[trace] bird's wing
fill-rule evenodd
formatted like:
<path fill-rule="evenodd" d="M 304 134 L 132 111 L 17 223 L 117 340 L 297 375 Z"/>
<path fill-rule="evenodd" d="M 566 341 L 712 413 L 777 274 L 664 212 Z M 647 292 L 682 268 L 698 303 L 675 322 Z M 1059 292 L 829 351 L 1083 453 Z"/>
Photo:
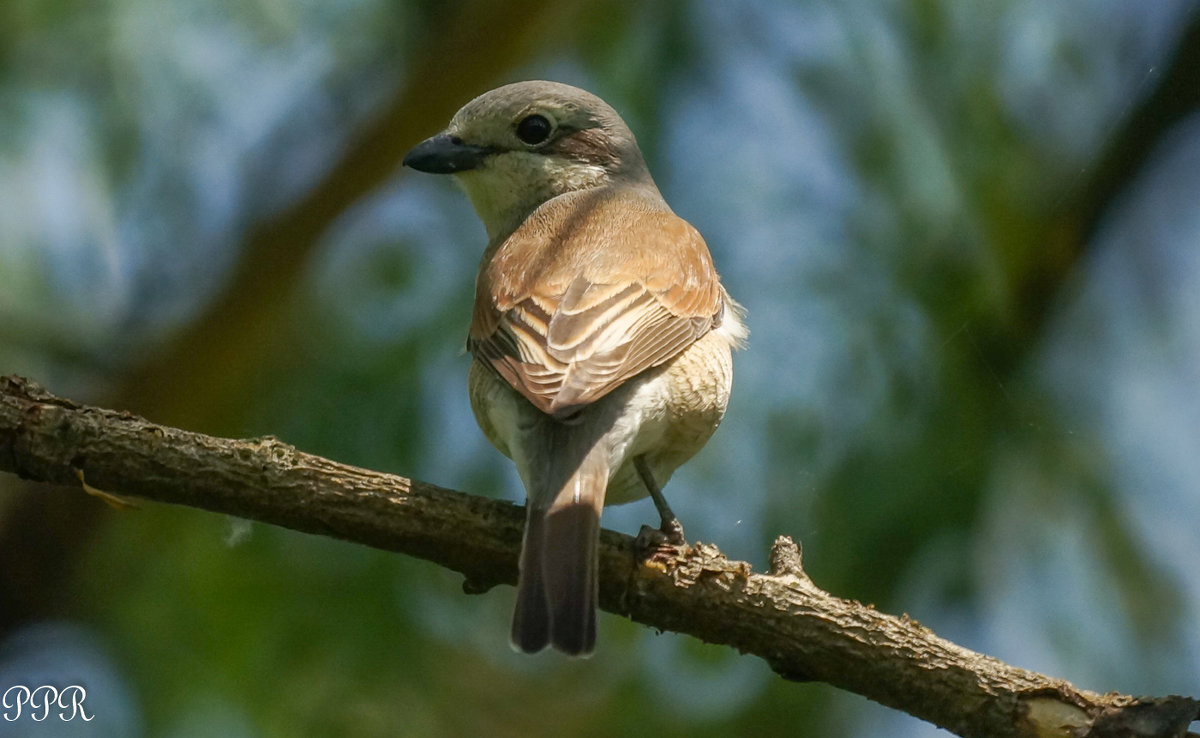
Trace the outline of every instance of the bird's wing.
<path fill-rule="evenodd" d="M 664 207 L 633 192 L 593 191 L 559 197 L 541 206 L 520 228 L 488 253 L 477 280 L 476 304 L 468 341 L 469 349 L 543 412 L 563 416 L 606 395 L 629 378 L 671 359 L 712 328 L 720 319 L 724 295 L 706 245 L 696 230 Z"/>

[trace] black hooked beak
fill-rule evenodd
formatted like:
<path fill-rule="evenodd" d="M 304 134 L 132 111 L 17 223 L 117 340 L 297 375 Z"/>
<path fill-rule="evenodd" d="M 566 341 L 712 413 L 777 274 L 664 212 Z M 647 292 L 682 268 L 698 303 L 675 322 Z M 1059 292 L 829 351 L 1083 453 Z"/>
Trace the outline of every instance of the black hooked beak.
<path fill-rule="evenodd" d="M 402 161 L 402 165 L 427 173 L 442 174 L 451 174 L 476 169 L 489 154 L 493 153 L 490 148 L 467 145 L 460 138 L 444 133 L 440 133 L 422 142 L 408 152 Z"/>

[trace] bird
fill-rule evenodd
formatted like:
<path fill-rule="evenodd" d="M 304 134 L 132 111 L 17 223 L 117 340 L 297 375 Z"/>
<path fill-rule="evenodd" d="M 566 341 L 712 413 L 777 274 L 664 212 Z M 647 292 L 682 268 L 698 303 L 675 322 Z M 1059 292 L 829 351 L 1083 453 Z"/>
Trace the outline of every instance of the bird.
<path fill-rule="evenodd" d="M 632 131 L 615 110 L 595 94 L 563 83 L 537 80 L 506 84 L 472 99 L 457 112 L 444 130 L 418 144 L 401 160 L 403 165 L 425 173 L 454 175 L 483 223 L 488 239 L 475 280 L 475 300 L 467 336 L 469 397 L 474 416 L 487 439 L 515 464 L 526 491 L 526 515 L 511 636 L 514 649 L 531 654 L 550 646 L 569 656 L 588 656 L 595 650 L 598 589 L 597 554 L 602 506 L 652 496 L 661 518 L 659 544 L 683 544 L 683 529 L 660 491 L 676 469 L 705 445 L 724 416 L 732 387 L 732 351 L 745 342 L 744 309 L 725 292 L 705 241 L 694 227 L 671 210 L 656 185 Z"/>

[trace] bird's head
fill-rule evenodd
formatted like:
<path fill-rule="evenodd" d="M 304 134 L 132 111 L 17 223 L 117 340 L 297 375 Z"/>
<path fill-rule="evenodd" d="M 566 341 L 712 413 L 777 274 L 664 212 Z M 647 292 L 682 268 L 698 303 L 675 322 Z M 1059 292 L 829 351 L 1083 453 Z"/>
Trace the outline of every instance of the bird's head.
<path fill-rule="evenodd" d="M 475 98 L 456 113 L 445 130 L 419 144 L 405 156 L 402 164 L 427 173 L 456 174 L 492 239 L 512 231 L 539 205 L 560 194 L 613 184 L 655 188 L 632 132 L 612 107 L 591 93 L 565 84 L 543 81 L 528 81 L 506 85 Z"/>

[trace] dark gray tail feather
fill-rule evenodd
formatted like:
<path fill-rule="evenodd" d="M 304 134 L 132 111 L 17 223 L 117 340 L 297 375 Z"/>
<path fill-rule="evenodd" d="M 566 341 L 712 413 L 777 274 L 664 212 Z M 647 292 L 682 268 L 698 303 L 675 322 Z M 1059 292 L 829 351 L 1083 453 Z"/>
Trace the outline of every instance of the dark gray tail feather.
<path fill-rule="evenodd" d="M 545 536 L 544 532 L 545 510 L 537 509 L 527 501 L 526 522 L 519 566 L 518 590 L 511 631 L 511 642 L 514 648 L 526 653 L 537 653 L 550 643 L 550 615 L 542 564 L 545 559 Z"/>
<path fill-rule="evenodd" d="M 513 646 L 523 652 L 534 653 L 549 645 L 568 655 L 585 656 L 593 652 L 596 635 L 596 609 L 598 594 L 597 555 L 600 517 L 608 475 L 606 450 L 593 448 L 580 455 L 565 453 L 557 457 L 565 465 L 573 455 L 579 460 L 574 469 L 559 474 L 553 466 L 547 470 L 546 480 L 560 479 L 547 485 L 540 480 L 527 501 L 527 519 L 521 556 L 518 590 L 511 635 Z"/>
<path fill-rule="evenodd" d="M 598 593 L 597 554 L 600 514 L 591 505 L 573 504 L 550 512 L 546 519 L 546 545 L 543 567 L 551 626 L 550 633 L 552 645 L 564 653 L 577 656 L 590 654 L 594 649 L 596 637 L 596 610 Z"/>

